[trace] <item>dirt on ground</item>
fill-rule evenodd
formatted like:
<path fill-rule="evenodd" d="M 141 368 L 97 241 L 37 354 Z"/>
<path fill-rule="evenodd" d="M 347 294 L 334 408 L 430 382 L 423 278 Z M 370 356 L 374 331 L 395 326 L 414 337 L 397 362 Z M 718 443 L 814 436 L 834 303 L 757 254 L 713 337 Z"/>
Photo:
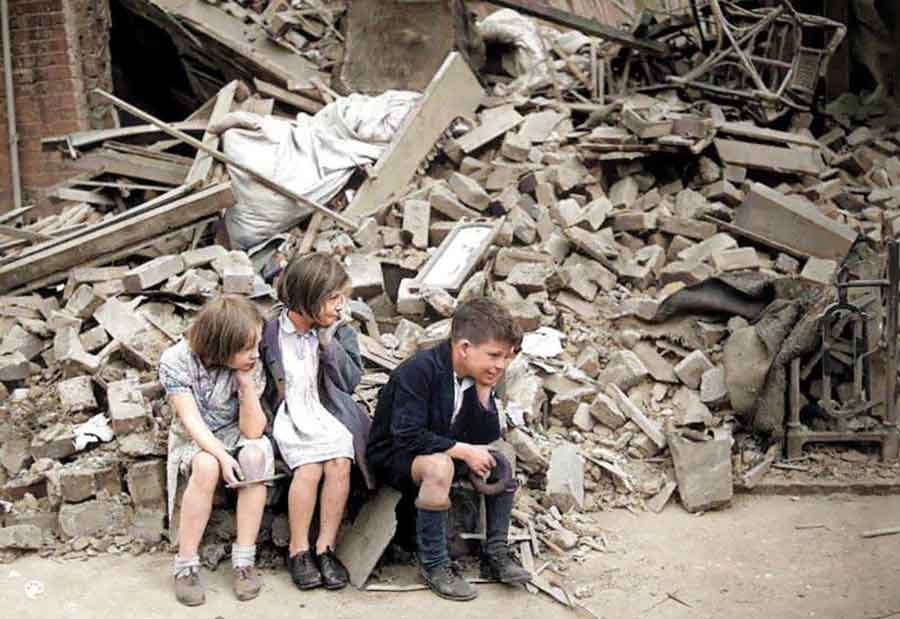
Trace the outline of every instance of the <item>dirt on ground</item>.
<path fill-rule="evenodd" d="M 606 530 L 610 553 L 596 553 L 560 572 L 568 589 L 587 596 L 580 600 L 596 617 L 663 619 L 711 617 L 775 617 L 783 619 L 806 617 L 882 619 L 900 616 L 900 534 L 866 539 L 859 536 L 864 531 L 900 526 L 900 496 L 737 497 L 730 509 L 693 516 L 674 504 L 658 515 L 618 510 L 597 515 Z M 207 604 L 190 610 L 175 603 L 170 582 L 171 556 L 158 554 L 138 556 L 105 556 L 83 561 L 62 561 L 29 556 L 0 568 L 0 594 L 4 607 L 0 617 L 63 617 L 73 619 L 204 617 L 230 619 L 318 617 L 388 617 L 392 619 L 480 617 L 493 619 L 589 617 L 589 613 L 573 613 L 542 595 L 532 596 L 523 590 L 496 585 L 481 585 L 479 599 L 466 604 L 444 601 L 425 591 L 398 593 L 296 591 L 284 569 L 265 572 L 265 590 L 257 600 L 241 604 L 232 597 L 228 567 L 202 574 L 207 587 Z M 417 582 L 414 570 L 409 567 L 396 581 Z"/>

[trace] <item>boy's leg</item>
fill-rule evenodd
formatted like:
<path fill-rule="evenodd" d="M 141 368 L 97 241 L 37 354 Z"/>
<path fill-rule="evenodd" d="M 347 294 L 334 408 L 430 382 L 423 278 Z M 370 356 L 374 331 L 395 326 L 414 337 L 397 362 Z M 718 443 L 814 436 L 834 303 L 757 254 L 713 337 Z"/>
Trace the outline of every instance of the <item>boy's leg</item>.
<path fill-rule="evenodd" d="M 335 541 L 345 508 L 350 486 L 350 476 L 352 461 L 348 458 L 336 458 L 323 463 L 324 480 L 321 498 L 319 532 L 316 547 L 316 553 L 321 571 L 324 587 L 331 589 L 343 588 L 349 581 L 349 576 L 345 568 L 334 554 Z"/>
<path fill-rule="evenodd" d="M 179 532 L 179 553 L 175 560 L 175 588 L 177 601 L 190 606 L 201 604 L 205 601 L 205 595 L 199 579 L 199 565 L 198 548 L 210 516 L 212 508 L 213 497 L 220 475 L 219 463 L 211 454 L 201 451 L 192 460 L 189 481 L 182 499 Z"/>
<path fill-rule="evenodd" d="M 453 460 L 445 454 L 434 454 L 425 456 L 418 456 L 413 459 L 410 473 L 413 481 L 420 487 L 416 501 L 416 537 L 420 566 L 426 582 L 435 593 L 447 599 L 462 601 L 474 599 L 477 595 L 477 590 L 451 570 L 447 546 L 448 510 L 450 506 L 449 495 L 454 473 Z"/>
<path fill-rule="evenodd" d="M 319 483 L 323 474 L 323 466 L 318 462 L 297 467 L 294 471 L 288 497 L 290 533 L 290 542 L 288 556 L 288 563 L 293 581 L 298 588 L 308 589 L 320 586 L 322 579 L 314 554 L 309 547 L 309 531 L 317 499 Z"/>
<path fill-rule="evenodd" d="M 483 578 L 492 578 L 508 584 L 522 583 L 531 580 L 531 574 L 513 559 L 511 550 L 508 544 L 508 533 L 514 498 L 514 491 L 491 496 L 485 496 L 486 520 L 486 539 L 482 547 L 481 566 L 481 574 Z"/>

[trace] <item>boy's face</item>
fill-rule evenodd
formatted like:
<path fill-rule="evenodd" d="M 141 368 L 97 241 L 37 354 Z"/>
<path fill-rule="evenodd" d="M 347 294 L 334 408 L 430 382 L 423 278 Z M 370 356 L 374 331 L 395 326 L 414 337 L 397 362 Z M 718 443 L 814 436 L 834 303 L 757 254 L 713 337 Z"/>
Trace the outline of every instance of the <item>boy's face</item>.
<path fill-rule="evenodd" d="M 259 358 L 259 351 L 258 347 L 261 336 L 261 331 L 258 331 L 253 341 L 253 345 L 235 354 L 229 359 L 228 366 L 232 369 L 245 372 L 253 370 Z"/>
<path fill-rule="evenodd" d="M 515 356 L 515 350 L 510 344 L 491 339 L 476 345 L 465 339 L 459 342 L 460 355 L 465 366 L 465 375 L 470 376 L 479 385 L 493 387 L 499 381 L 509 364 Z"/>
<path fill-rule="evenodd" d="M 343 308 L 346 301 L 345 291 L 339 290 L 328 295 L 323 303 L 321 312 L 315 319 L 316 324 L 320 327 L 328 327 L 334 324 L 340 320 Z"/>

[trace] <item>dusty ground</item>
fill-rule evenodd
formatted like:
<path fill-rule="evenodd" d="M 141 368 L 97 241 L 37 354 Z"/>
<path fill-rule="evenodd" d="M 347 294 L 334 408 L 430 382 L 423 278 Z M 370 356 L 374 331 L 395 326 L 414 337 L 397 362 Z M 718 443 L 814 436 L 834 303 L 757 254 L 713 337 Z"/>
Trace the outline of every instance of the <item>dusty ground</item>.
<path fill-rule="evenodd" d="M 900 535 L 861 540 L 860 531 L 900 525 L 900 497 L 740 497 L 727 511 L 694 516 L 671 504 L 660 516 L 619 511 L 599 515 L 608 532 L 611 554 L 595 555 L 585 563 L 572 565 L 565 575 L 573 587 L 592 583 L 595 594 L 583 602 L 600 618 L 773 617 L 900 618 Z M 511 619 L 531 617 L 550 619 L 576 616 L 543 596 L 531 597 L 526 592 L 497 585 L 482 586 L 479 599 L 467 605 L 443 601 L 426 592 L 400 593 L 324 592 L 300 593 L 293 588 L 285 571 L 266 573 L 266 590 L 257 601 L 242 604 L 232 600 L 227 567 L 214 573 L 204 572 L 207 588 L 207 605 L 188 610 L 174 602 L 169 581 L 170 557 L 159 555 L 135 557 L 106 557 L 66 563 L 31 556 L 0 567 L 0 617 L 64 617 L 71 619 L 194 617 L 233 619 L 319 617 L 457 618 L 461 616 Z M 33 579 L 42 582 L 45 591 L 32 600 L 26 594 L 26 584 Z M 797 525 L 825 525 L 800 530 Z"/>

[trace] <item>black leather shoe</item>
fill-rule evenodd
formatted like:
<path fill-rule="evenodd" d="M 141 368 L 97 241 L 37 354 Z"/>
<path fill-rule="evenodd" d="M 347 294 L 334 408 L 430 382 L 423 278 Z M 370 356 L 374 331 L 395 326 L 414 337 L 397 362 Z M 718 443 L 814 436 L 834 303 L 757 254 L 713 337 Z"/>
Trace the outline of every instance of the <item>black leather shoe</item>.
<path fill-rule="evenodd" d="M 495 553 L 484 553 L 481 557 L 481 577 L 487 579 L 496 580 L 502 583 L 509 584 L 520 584 L 530 581 L 532 577 L 530 573 L 526 570 L 513 558 L 511 550 L 507 547 Z"/>
<path fill-rule="evenodd" d="M 348 572 L 344 566 L 334 553 L 334 552 L 329 546 L 324 553 L 317 555 L 317 558 L 321 572 L 321 576 L 324 587 L 331 590 L 343 588 L 348 584 L 349 580 Z"/>
<path fill-rule="evenodd" d="M 316 588 L 322 584 L 323 580 L 319 567 L 316 562 L 312 549 L 288 557 L 288 566 L 291 577 L 298 589 L 305 590 Z"/>

